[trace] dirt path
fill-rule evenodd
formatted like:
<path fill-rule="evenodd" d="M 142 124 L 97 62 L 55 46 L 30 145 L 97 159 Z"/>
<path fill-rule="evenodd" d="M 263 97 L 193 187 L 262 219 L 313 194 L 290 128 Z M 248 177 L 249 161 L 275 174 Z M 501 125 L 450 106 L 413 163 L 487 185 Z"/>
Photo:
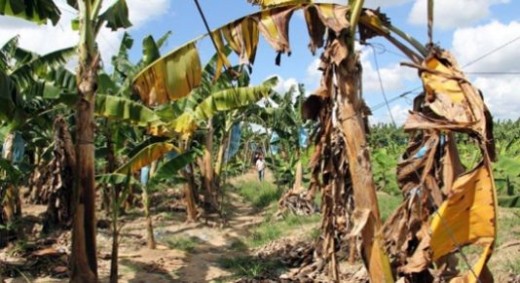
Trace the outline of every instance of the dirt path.
<path fill-rule="evenodd" d="M 159 208 L 163 204 L 169 202 L 173 189 L 159 197 L 164 202 L 157 206 L 153 217 L 154 225 L 154 233 L 157 243 L 157 249 L 153 250 L 147 249 L 145 245 L 145 222 L 140 210 L 134 210 L 121 218 L 122 227 L 119 250 L 119 282 L 209 282 L 230 277 L 230 273 L 219 266 L 219 260 L 235 256 L 239 253 L 235 247 L 239 245 L 245 245 L 241 242 L 247 234 L 249 228 L 262 222 L 263 218 L 261 214 L 246 203 L 235 193 L 228 193 L 227 201 L 231 206 L 227 221 L 223 222 L 215 214 L 204 217 L 197 223 L 186 223 L 184 212 Z M 111 233 L 109 229 L 100 229 L 97 234 L 99 277 L 101 282 L 108 282 L 110 267 Z M 69 250 L 70 244 L 70 233 L 60 236 L 62 240 L 53 247 Z M 43 211 L 44 207 L 28 205 L 24 212 L 28 215 L 37 216 Z M 68 279 L 55 279 L 47 278 L 29 278 L 30 282 L 68 282 Z M 8 256 L 5 251 L 0 251 L 0 260 L 11 262 L 21 259 L 12 256 Z M 8 279 L 4 282 L 28 282 L 25 278 Z M 255 176 L 254 172 L 239 178 L 251 180 Z"/>

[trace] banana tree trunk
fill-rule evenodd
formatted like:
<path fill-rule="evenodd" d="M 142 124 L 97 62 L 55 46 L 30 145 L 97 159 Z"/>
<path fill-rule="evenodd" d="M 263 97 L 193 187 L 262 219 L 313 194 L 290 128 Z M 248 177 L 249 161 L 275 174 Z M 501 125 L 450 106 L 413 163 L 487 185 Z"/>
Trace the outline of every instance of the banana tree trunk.
<path fill-rule="evenodd" d="M 57 227 L 65 228 L 69 228 L 73 220 L 73 193 L 75 185 L 74 171 L 76 167 L 76 154 L 71 135 L 69 131 L 69 125 L 62 116 L 58 116 L 54 122 L 54 146 L 53 159 L 51 163 L 47 165 L 48 169 L 52 174 L 51 178 L 53 179 L 46 187 L 39 197 L 43 199 L 43 196 L 48 195 L 46 216 L 44 222 L 43 231 L 48 232 Z"/>
<path fill-rule="evenodd" d="M 114 145 L 112 136 L 111 125 L 107 118 L 105 126 L 105 135 L 107 151 L 106 162 L 106 166 L 105 170 L 107 174 L 114 172 L 118 166 L 114 150 Z M 115 192 L 114 190 L 115 196 L 117 200 L 122 189 L 121 184 L 106 184 L 103 193 L 103 207 L 107 215 L 111 215 L 111 211 L 110 211 L 112 207 L 110 197 L 111 199 L 111 187 L 114 186 Z M 124 211 L 124 207 L 118 208 L 120 211 Z"/>
<path fill-rule="evenodd" d="M 215 164 L 216 179 L 220 181 L 220 178 L 225 158 L 230 141 L 230 135 L 231 131 L 226 128 L 224 133 L 223 134 L 222 142 L 220 144 L 218 151 L 217 160 Z"/>
<path fill-rule="evenodd" d="M 195 202 L 194 192 L 195 184 L 193 174 L 193 167 L 190 163 L 189 170 L 183 169 L 182 172 L 183 175 L 186 180 L 183 191 L 185 205 L 186 205 L 187 218 L 186 222 L 197 222 L 199 215 Z"/>
<path fill-rule="evenodd" d="M 98 282 L 96 250 L 96 236 L 95 193 L 94 166 L 94 117 L 95 95 L 97 87 L 97 74 L 99 66 L 100 56 L 95 43 L 95 38 L 91 16 L 92 5 L 91 1 L 78 1 L 80 29 L 79 64 L 77 73 L 78 93 L 78 98 L 76 106 L 76 179 L 74 198 L 74 215 L 72 237 L 71 259 L 70 263 L 71 271 L 71 282 Z"/>
<path fill-rule="evenodd" d="M 13 221 L 16 217 L 21 216 L 21 205 L 18 188 L 13 183 L 8 183 L 5 188 L 5 193 L 0 195 L 0 196 L 5 195 L 0 201 L 3 201 L 2 205 L 5 216 L 4 222 L 9 223 Z M 11 161 L 13 156 L 14 146 L 15 133 L 10 133 L 6 138 L 4 143 L 3 158 L 7 160 Z"/>
<path fill-rule="evenodd" d="M 143 189 L 142 194 L 144 210 L 145 217 L 146 219 L 146 231 L 147 247 L 150 249 L 154 249 L 156 248 L 156 244 L 154 236 L 153 227 L 153 222 L 151 216 L 150 209 L 150 205 L 149 188 L 150 187 L 146 186 Z M 152 162 L 149 173 L 149 176 L 153 176 L 158 166 L 158 161 L 156 160 L 156 161 Z"/>
<path fill-rule="evenodd" d="M 118 225 L 119 211 L 119 207 L 118 207 L 121 202 L 118 198 L 118 193 L 116 188 L 112 186 L 111 191 L 111 198 L 112 196 L 111 205 L 112 227 L 112 244 L 111 259 L 110 270 L 109 283 L 118 283 L 118 258 L 119 236 L 119 229 Z"/>
<path fill-rule="evenodd" d="M 205 138 L 205 146 L 203 158 L 203 165 L 201 168 L 202 175 L 204 187 L 204 195 L 205 201 L 210 205 L 212 209 L 217 210 L 218 208 L 217 183 L 215 180 L 215 171 L 213 167 L 212 161 L 212 157 L 213 139 L 214 131 L 211 119 L 208 119 L 208 131 Z"/>
<path fill-rule="evenodd" d="M 336 75 L 338 79 L 338 86 L 340 91 L 339 100 L 339 119 L 343 130 L 347 156 L 354 195 L 355 210 L 354 216 L 356 228 L 360 228 L 362 241 L 361 248 L 361 253 L 372 282 L 389 282 L 393 280 L 388 259 L 384 252 L 381 236 L 381 229 L 382 225 L 376 195 L 376 188 L 374 183 L 365 129 L 365 121 L 363 117 L 363 102 L 359 91 L 361 76 L 358 58 L 352 54 L 336 68 Z"/>
<path fill-rule="evenodd" d="M 153 224 L 150 211 L 150 202 L 148 190 L 147 186 L 143 188 L 142 195 L 143 200 L 144 212 L 146 220 L 146 236 L 147 248 L 151 249 L 155 249 L 156 245 L 153 232 Z"/>

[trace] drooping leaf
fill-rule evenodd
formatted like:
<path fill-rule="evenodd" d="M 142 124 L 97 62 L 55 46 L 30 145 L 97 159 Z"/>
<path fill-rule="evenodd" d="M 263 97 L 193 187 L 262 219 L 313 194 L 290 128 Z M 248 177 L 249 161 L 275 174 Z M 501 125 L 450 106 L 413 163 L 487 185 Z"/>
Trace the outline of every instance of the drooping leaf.
<path fill-rule="evenodd" d="M 470 172 L 457 178 L 454 184 L 449 197 L 441 206 L 433 217 L 431 224 L 431 242 L 432 258 L 434 261 L 447 254 L 457 249 L 462 245 L 471 244 L 477 242 L 483 246 L 483 250 L 478 260 L 471 268 L 472 272 L 468 272 L 465 276 L 464 282 L 478 282 L 478 277 L 484 268 L 491 254 L 496 235 L 496 224 L 497 222 L 495 213 L 496 209 L 495 188 L 490 169 L 488 164 L 482 163 L 476 168 Z"/>
<path fill-rule="evenodd" d="M 18 93 L 15 83 L 9 76 L 2 72 L 0 72 L 0 120 L 6 121 L 12 117 L 16 108 L 16 106 L 19 102 Z"/>
<path fill-rule="evenodd" d="M 49 19 L 53 25 L 56 25 L 60 18 L 61 13 L 56 5 L 53 0 L 33 0 L 29 1 L 15 0 L 0 0 L 0 15 L 11 16 L 22 18 L 40 24 L 45 24 Z"/>
<path fill-rule="evenodd" d="M 193 42 L 178 49 L 156 61 L 137 75 L 133 85 L 143 101 L 148 105 L 156 105 L 163 104 L 171 100 L 175 100 L 183 97 L 189 94 L 191 90 L 199 85 L 201 80 L 201 66 L 198 52 Z"/>
<path fill-rule="evenodd" d="M 120 28 L 128 28 L 132 25 L 129 19 L 129 15 L 126 0 L 118 0 L 102 14 L 99 17 L 98 22 L 98 26 L 106 22 L 106 27 L 110 28 L 113 32 Z"/>
<path fill-rule="evenodd" d="M 75 91 L 75 89 L 77 85 L 76 80 L 76 76 L 71 72 L 62 66 L 61 68 L 53 69 L 52 70 L 48 72 L 46 77 L 47 81 L 52 83 L 56 86 L 64 90 L 71 92 Z"/>
<path fill-rule="evenodd" d="M 157 170 L 150 181 L 150 182 L 154 182 L 156 180 L 163 179 L 167 179 L 172 177 L 180 170 L 195 160 L 199 153 L 193 150 L 186 152 L 178 155 L 162 164 Z"/>
<path fill-rule="evenodd" d="M 258 20 L 259 22 L 259 29 L 270 45 L 279 53 L 288 53 L 290 56 L 291 52 L 289 41 L 289 22 L 293 13 L 296 7 L 293 9 L 283 8 L 267 10 L 260 13 Z M 277 58 L 276 64 L 279 65 L 279 61 L 280 55 Z"/>
<path fill-rule="evenodd" d="M 214 93 L 197 106 L 194 114 L 197 120 L 207 120 L 218 112 L 221 111 L 225 111 L 249 105 L 268 95 L 271 90 L 272 85 L 268 84 L 254 87 L 248 87 L 227 89 Z"/>
<path fill-rule="evenodd" d="M 259 35 L 258 22 L 251 17 L 244 17 L 221 28 L 222 33 L 228 44 L 239 57 L 240 59 L 240 64 L 253 64 L 256 55 L 256 51 L 259 39 Z"/>
<path fill-rule="evenodd" d="M 260 5 L 263 9 L 275 6 L 290 5 L 295 5 L 312 3 L 314 1 L 312 0 L 248 0 L 248 2 L 254 5 Z"/>
<path fill-rule="evenodd" d="M 149 35 L 143 39 L 143 59 L 142 59 L 144 66 L 148 66 L 149 65 L 153 62 L 161 57 L 160 54 L 159 48 L 156 43 L 152 35 Z"/>
<path fill-rule="evenodd" d="M 23 50 L 24 49 L 17 48 L 16 53 L 16 65 L 14 69 L 10 74 L 13 79 L 15 79 L 20 86 L 24 86 L 31 85 L 35 80 L 36 76 L 45 77 L 47 73 L 56 68 L 59 68 L 66 63 L 67 59 L 75 55 L 75 47 L 70 47 L 68 48 L 60 49 L 41 56 L 34 53 Z"/>
<path fill-rule="evenodd" d="M 130 158 L 128 162 L 116 170 L 115 173 L 123 174 L 125 172 L 135 172 L 141 168 L 152 163 L 153 161 L 157 160 L 164 155 L 169 152 L 173 150 L 179 152 L 181 151 L 172 144 L 167 142 L 161 142 L 152 144 L 144 148 L 136 154 Z"/>
<path fill-rule="evenodd" d="M 128 122 L 143 127 L 148 127 L 151 125 L 162 124 L 159 117 L 150 109 L 137 102 L 118 96 L 106 95 L 98 94 L 95 103 L 95 113 L 100 116 L 115 120 Z"/>
<path fill-rule="evenodd" d="M 214 80 L 217 81 L 221 73 L 222 68 L 224 67 L 230 69 L 231 65 L 227 57 L 229 54 L 223 42 L 222 33 L 220 29 L 211 33 L 211 35 L 210 35 L 215 43 L 217 49 L 216 54 L 213 59 L 217 62 L 216 63 L 214 75 Z"/>

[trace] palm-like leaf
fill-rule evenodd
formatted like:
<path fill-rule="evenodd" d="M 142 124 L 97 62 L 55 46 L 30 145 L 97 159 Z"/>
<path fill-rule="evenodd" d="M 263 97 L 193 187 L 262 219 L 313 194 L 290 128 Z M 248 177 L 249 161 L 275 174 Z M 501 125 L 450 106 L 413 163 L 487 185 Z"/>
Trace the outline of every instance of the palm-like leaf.
<path fill-rule="evenodd" d="M 131 123 L 132 124 L 143 127 L 149 127 L 149 126 L 163 123 L 155 113 L 155 112 L 139 103 L 133 101 L 125 98 L 116 96 L 99 94 L 96 99 L 95 110 L 96 115 L 112 119 Z"/>
<path fill-rule="evenodd" d="M 159 142 L 147 146 L 130 158 L 128 162 L 116 170 L 115 174 L 116 173 L 124 174 L 124 173 L 129 171 L 134 172 L 145 166 L 150 165 L 153 161 L 157 160 L 165 154 L 171 151 L 175 151 L 180 152 L 180 150 L 172 144 L 168 142 Z"/>
<path fill-rule="evenodd" d="M 189 164 L 194 161 L 199 154 L 197 151 L 192 150 L 181 154 L 167 161 L 160 165 L 150 181 L 151 182 L 161 179 L 167 179 L 172 177 L 176 172 L 185 167 Z"/>
<path fill-rule="evenodd" d="M 60 18 L 61 12 L 55 4 L 53 0 L 34 0 L 30 1 L 10 0 L 2 0 L 0 3 L 0 15 L 12 16 L 21 18 L 41 24 L 45 24 L 47 20 L 51 20 L 52 24 L 56 25 Z"/>
<path fill-rule="evenodd" d="M 271 92 L 271 88 L 277 83 L 277 77 L 272 77 L 259 86 L 253 87 L 232 88 L 215 92 L 206 98 L 192 110 L 186 110 L 178 117 L 167 125 L 152 129 L 151 133 L 155 135 L 170 135 L 173 133 L 177 133 L 181 134 L 185 137 L 192 135 L 199 123 L 206 121 L 217 113 L 243 107 L 254 103 Z"/>

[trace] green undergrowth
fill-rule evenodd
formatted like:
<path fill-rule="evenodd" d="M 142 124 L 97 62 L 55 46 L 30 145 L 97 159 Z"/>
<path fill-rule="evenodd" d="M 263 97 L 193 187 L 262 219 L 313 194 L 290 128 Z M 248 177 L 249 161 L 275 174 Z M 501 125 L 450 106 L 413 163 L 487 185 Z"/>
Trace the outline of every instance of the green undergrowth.
<path fill-rule="evenodd" d="M 218 261 L 219 266 L 232 272 L 234 277 L 257 278 L 264 277 L 270 275 L 279 275 L 285 271 L 285 269 L 280 261 L 275 259 L 262 259 L 252 256 L 245 255 L 247 256 L 240 256 L 220 258 Z"/>
<path fill-rule="evenodd" d="M 174 249 L 181 250 L 187 252 L 193 252 L 195 249 L 199 244 L 200 240 L 195 237 L 181 236 L 175 236 L 165 239 L 165 241 L 167 245 L 170 249 Z"/>
<path fill-rule="evenodd" d="M 273 218 L 271 214 L 266 217 L 265 221 L 253 229 L 252 228 L 251 234 L 247 237 L 246 242 L 250 247 L 256 247 L 261 246 L 285 236 L 293 234 L 297 231 L 299 236 L 302 233 L 308 233 L 310 239 L 313 234 L 311 228 L 305 228 L 312 224 L 316 224 L 320 222 L 321 216 L 320 214 L 315 214 L 308 216 L 301 216 L 290 214 L 286 215 L 283 219 L 277 220 Z"/>
<path fill-rule="evenodd" d="M 278 201 L 282 194 L 282 190 L 278 188 L 273 184 L 268 182 L 248 181 L 241 181 L 235 186 L 234 190 L 248 202 L 252 204 L 256 209 L 260 209 L 264 208 L 268 206 L 272 203 Z"/>
<path fill-rule="evenodd" d="M 397 208 L 401 203 L 403 200 L 401 196 L 397 196 L 385 193 L 378 193 L 377 195 L 380 212 L 382 221 L 384 222 Z"/>

